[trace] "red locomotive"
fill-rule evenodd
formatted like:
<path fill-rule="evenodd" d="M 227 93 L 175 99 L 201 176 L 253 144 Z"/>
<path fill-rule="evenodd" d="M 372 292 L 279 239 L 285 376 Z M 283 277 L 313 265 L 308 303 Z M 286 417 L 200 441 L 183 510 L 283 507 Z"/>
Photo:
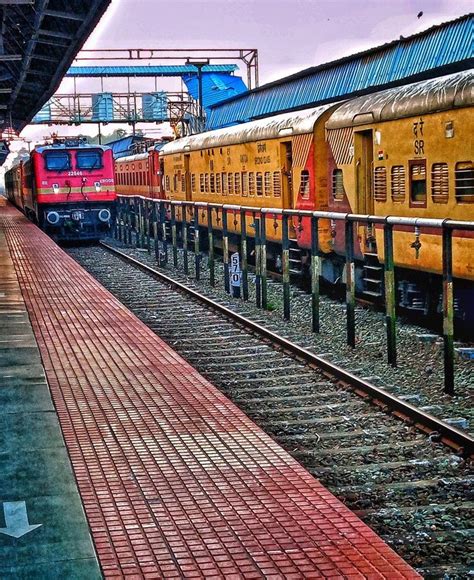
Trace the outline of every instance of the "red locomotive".
<path fill-rule="evenodd" d="M 23 211 L 27 217 L 36 223 L 54 239 L 65 240 L 98 239 L 107 233 L 113 222 L 115 211 L 116 193 L 115 189 L 113 156 L 110 148 L 97 145 L 88 145 L 77 139 L 66 139 L 61 141 L 55 140 L 52 144 L 36 147 L 28 160 L 10 169 L 5 175 L 5 186 L 8 199 Z"/>

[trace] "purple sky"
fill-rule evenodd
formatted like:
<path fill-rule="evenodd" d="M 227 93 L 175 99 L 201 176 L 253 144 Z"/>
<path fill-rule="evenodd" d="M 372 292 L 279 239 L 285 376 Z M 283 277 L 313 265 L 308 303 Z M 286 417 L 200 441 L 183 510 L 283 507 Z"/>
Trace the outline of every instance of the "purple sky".
<path fill-rule="evenodd" d="M 85 48 L 254 48 L 259 49 L 260 85 L 294 72 L 394 40 L 401 35 L 408 36 L 436 24 L 456 18 L 472 10 L 472 0 L 230 0 L 113 0 L 106 13 L 86 44 Z M 54 130 L 46 126 L 27 127 L 22 134 L 29 139 L 37 140 Z M 153 89 L 149 79 L 134 79 L 131 90 L 148 90 Z M 101 91 L 97 81 L 83 80 L 78 83 L 79 88 L 86 82 L 89 91 Z M 63 82 L 60 92 L 71 92 L 72 80 Z M 95 134 L 97 127 L 83 125 L 80 132 Z M 77 128 L 61 127 L 60 134 L 77 133 Z M 120 125 L 108 125 L 105 132 L 111 132 Z M 165 84 L 157 88 L 173 89 Z M 418 19 L 417 15 L 421 10 L 424 15 Z"/>

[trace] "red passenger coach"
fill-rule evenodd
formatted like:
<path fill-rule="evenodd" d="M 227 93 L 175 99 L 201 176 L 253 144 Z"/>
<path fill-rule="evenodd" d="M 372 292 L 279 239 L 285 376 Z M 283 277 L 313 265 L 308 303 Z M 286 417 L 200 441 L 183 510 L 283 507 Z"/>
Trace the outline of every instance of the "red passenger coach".
<path fill-rule="evenodd" d="M 108 233 L 114 218 L 116 197 L 112 151 L 107 147 L 84 144 L 78 140 L 66 140 L 35 148 L 28 160 L 9 170 L 5 176 L 7 198 L 24 211 L 27 216 L 56 240 L 98 239 Z"/>
<path fill-rule="evenodd" d="M 162 170 L 159 154 L 160 147 L 155 146 L 144 153 L 118 158 L 115 162 L 115 178 L 117 193 L 121 195 L 141 196 L 153 199 L 160 199 L 164 197 L 161 178 Z"/>

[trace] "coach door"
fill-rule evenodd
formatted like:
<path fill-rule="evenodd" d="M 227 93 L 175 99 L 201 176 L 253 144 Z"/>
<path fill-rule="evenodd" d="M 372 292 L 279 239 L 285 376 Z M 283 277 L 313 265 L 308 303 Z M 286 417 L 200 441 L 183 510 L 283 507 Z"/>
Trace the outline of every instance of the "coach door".
<path fill-rule="evenodd" d="M 192 200 L 191 185 L 190 162 L 190 154 L 186 154 L 185 153 L 184 158 L 185 192 L 185 198 L 188 202 Z"/>
<path fill-rule="evenodd" d="M 287 142 L 282 142 L 280 146 L 280 157 L 282 165 L 282 204 L 283 208 L 293 208 L 292 166 L 293 162 L 292 149 L 292 141 Z"/>
<path fill-rule="evenodd" d="M 360 214 L 374 214 L 374 206 L 372 180 L 373 162 L 373 137 L 372 130 L 354 133 L 354 151 L 356 166 L 356 207 L 352 209 Z"/>

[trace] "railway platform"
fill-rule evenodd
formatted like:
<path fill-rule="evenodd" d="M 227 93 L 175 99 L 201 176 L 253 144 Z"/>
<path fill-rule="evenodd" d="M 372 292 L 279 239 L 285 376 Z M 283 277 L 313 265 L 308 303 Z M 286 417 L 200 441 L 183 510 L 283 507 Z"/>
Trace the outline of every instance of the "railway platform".
<path fill-rule="evenodd" d="M 77 524 L 84 536 L 74 543 L 90 547 L 81 558 L 92 567 L 88 574 L 78 559 L 76 569 L 56 577 L 163 578 L 415 578 L 419 576 L 374 533 L 211 384 L 122 305 L 52 241 L 9 204 L 0 207 L 0 268 L 5 275 L 0 292 L 0 318 L 8 323 L 1 335 L 2 371 L 0 396 L 11 403 L 1 406 L 0 421 L 10 439 L 3 446 L 14 467 L 0 471 L 0 501 L 5 504 L 32 496 L 54 495 L 45 482 L 63 478 L 51 476 L 61 469 L 67 473 L 67 459 L 49 397 L 51 393 L 101 570 L 93 569 L 95 558 L 84 522 Z M 18 576 L 9 564 L 22 553 L 54 550 L 41 543 L 47 533 L 60 542 L 71 524 L 68 505 L 54 512 L 45 505 L 42 513 L 30 519 L 29 526 L 42 525 L 17 539 L 0 533 L 0 576 Z M 10 319 L 16 311 L 28 329 L 27 313 L 34 333 L 18 330 Z M 13 463 L 26 452 L 30 454 L 25 469 Z M 66 485 L 72 499 L 77 496 L 71 476 Z M 0 516 L 0 532 L 10 524 Z M 50 446 L 60 450 L 44 459 Z M 41 385 L 41 394 L 34 396 L 34 385 Z M 78 518 L 82 507 L 75 499 Z M 12 355 L 10 342 L 17 345 Z M 41 475 L 32 474 L 35 465 Z M 27 421 L 20 413 L 30 414 Z"/>
<path fill-rule="evenodd" d="M 69 458 L 46 380 L 38 348 L 6 241 L 3 229 L 0 233 L 0 503 L 0 578 L 72 577 L 88 579 L 101 578 L 100 570 Z"/>

